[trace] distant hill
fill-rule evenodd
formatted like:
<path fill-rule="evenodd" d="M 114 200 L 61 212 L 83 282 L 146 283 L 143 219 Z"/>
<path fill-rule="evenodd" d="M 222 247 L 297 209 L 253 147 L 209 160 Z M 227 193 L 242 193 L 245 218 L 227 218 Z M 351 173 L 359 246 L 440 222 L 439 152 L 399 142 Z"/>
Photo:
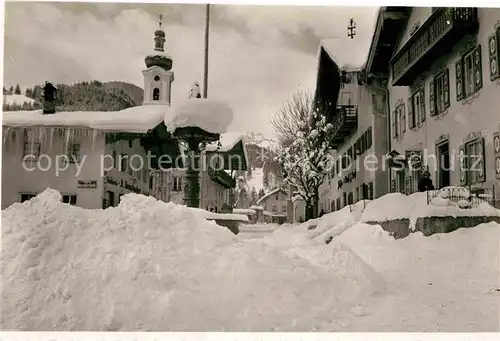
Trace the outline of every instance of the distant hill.
<path fill-rule="evenodd" d="M 141 105 L 143 101 L 143 96 L 144 92 L 143 89 L 133 84 L 125 82 L 117 81 L 111 81 L 113 82 L 109 82 L 103 83 L 104 87 L 108 89 L 113 89 L 122 90 L 130 96 L 134 101 L 137 105 Z"/>
<path fill-rule="evenodd" d="M 108 82 L 104 83 L 97 81 L 81 82 L 72 85 L 62 84 L 57 84 L 59 91 L 59 102 L 56 108 L 59 111 L 117 111 L 142 104 L 143 94 L 143 90 L 135 85 L 123 82 Z M 41 108 L 42 98 L 42 86 L 36 85 L 32 88 L 25 89 L 25 95 L 5 95 L 8 96 L 21 96 L 32 100 L 32 102 L 26 101 L 22 103 L 17 103 L 20 101 L 5 101 L 3 108 L 4 111 L 26 110 L 32 110 Z"/>

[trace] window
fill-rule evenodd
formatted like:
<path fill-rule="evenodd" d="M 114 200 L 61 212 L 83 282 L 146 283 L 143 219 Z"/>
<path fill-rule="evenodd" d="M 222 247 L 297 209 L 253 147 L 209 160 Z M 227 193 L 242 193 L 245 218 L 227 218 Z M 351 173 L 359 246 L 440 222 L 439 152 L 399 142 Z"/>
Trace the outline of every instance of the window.
<path fill-rule="evenodd" d="M 481 56 L 481 45 L 478 45 L 470 51 L 462 56 L 462 58 L 456 62 L 455 66 L 456 72 L 456 99 L 459 101 L 468 97 L 482 88 L 482 79 Z"/>
<path fill-rule="evenodd" d="M 343 204 L 344 206 L 348 204 L 347 201 L 347 194 L 345 191 L 343 194 Z"/>
<path fill-rule="evenodd" d="M 356 193 L 355 200 L 356 202 L 360 200 L 361 200 L 360 195 L 359 187 L 356 187 Z"/>
<path fill-rule="evenodd" d="M 348 203 L 349 205 L 353 204 L 353 194 L 351 191 L 348 196 Z"/>
<path fill-rule="evenodd" d="M 274 205 L 272 207 L 272 212 L 277 212 L 277 207 L 278 206 Z"/>
<path fill-rule="evenodd" d="M 276 200 L 279 200 L 279 195 L 277 193 L 276 198 Z"/>
<path fill-rule="evenodd" d="M 499 52 L 500 46 L 499 47 L 500 37 L 500 27 L 498 27 L 495 33 L 489 36 L 488 41 L 489 58 L 490 80 L 492 81 L 498 79 L 500 76 L 500 50 Z"/>
<path fill-rule="evenodd" d="M 79 162 L 80 160 L 80 151 L 81 145 L 78 143 L 71 143 L 68 147 L 67 155 L 68 159 L 68 162 L 71 163 Z"/>
<path fill-rule="evenodd" d="M 333 212 L 336 210 L 335 204 L 335 200 L 331 200 L 330 205 L 330 211 Z"/>
<path fill-rule="evenodd" d="M 341 95 L 341 105 L 351 105 L 351 93 L 349 92 L 342 92 Z"/>
<path fill-rule="evenodd" d="M 116 168 L 118 164 L 117 159 L 117 155 L 116 150 L 113 150 L 112 152 L 113 166 L 112 164 L 113 168 Z"/>
<path fill-rule="evenodd" d="M 29 200 L 35 197 L 36 195 L 36 193 L 21 193 L 21 203 Z"/>
<path fill-rule="evenodd" d="M 23 158 L 26 158 L 26 161 L 37 161 L 40 155 L 41 147 L 40 143 L 38 142 L 26 142 L 25 141 L 24 146 Z"/>
<path fill-rule="evenodd" d="M 434 77 L 431 81 L 429 91 L 430 89 L 430 114 L 431 116 L 439 114 L 445 111 L 450 105 L 449 82 L 449 70 L 445 69 Z"/>
<path fill-rule="evenodd" d="M 485 172 L 484 147 L 484 138 L 479 138 L 468 142 L 462 146 L 459 147 L 460 167 L 460 181 L 461 185 L 474 185 L 486 181 Z"/>
<path fill-rule="evenodd" d="M 336 204 L 337 210 L 341 209 L 341 199 L 339 198 L 336 199 Z"/>
<path fill-rule="evenodd" d="M 158 88 L 154 88 L 153 91 L 153 101 L 159 101 L 160 99 L 160 90 Z"/>
<path fill-rule="evenodd" d="M 76 205 L 77 199 L 77 195 L 63 195 L 62 198 L 62 202 L 65 203 L 72 205 Z"/>
<path fill-rule="evenodd" d="M 393 132 L 393 138 L 395 138 L 404 134 L 406 130 L 406 119 L 405 104 L 403 103 L 399 105 L 398 105 L 394 111 L 393 112 L 392 126 Z"/>
<path fill-rule="evenodd" d="M 182 178 L 174 175 L 173 180 L 172 190 L 178 192 L 182 191 Z M 215 194 L 218 196 L 218 193 Z"/>
<path fill-rule="evenodd" d="M 287 210 L 286 205 L 282 205 L 281 208 L 281 212 L 286 212 Z"/>
<path fill-rule="evenodd" d="M 420 126 L 421 123 L 425 121 L 425 100 L 424 87 L 422 86 L 409 98 L 408 103 L 408 125 L 410 129 Z"/>
<path fill-rule="evenodd" d="M 128 156 L 125 154 L 121 154 L 120 157 L 120 171 L 125 172 L 127 172 L 128 165 L 127 158 L 128 160 Z"/>

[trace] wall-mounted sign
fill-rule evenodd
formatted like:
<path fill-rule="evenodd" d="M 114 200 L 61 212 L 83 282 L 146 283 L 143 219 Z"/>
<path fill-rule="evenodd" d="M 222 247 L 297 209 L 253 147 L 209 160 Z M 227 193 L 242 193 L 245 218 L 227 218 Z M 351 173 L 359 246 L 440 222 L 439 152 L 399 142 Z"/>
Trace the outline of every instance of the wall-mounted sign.
<path fill-rule="evenodd" d="M 78 180 L 77 183 L 77 188 L 97 188 L 97 180 Z"/>

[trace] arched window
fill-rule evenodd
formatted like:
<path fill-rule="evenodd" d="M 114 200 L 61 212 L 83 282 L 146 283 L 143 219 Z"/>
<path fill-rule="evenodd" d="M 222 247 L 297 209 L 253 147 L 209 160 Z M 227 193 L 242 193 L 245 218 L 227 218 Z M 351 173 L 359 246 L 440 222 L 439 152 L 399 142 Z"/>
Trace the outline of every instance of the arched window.
<path fill-rule="evenodd" d="M 160 92 L 159 88 L 154 88 L 153 91 L 153 100 L 155 101 L 159 101 L 160 99 Z"/>

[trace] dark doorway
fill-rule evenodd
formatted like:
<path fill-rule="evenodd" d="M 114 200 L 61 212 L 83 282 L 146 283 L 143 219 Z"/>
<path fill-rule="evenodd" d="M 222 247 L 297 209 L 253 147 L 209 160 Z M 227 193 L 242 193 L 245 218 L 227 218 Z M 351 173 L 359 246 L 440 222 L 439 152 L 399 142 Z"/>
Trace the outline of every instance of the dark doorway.
<path fill-rule="evenodd" d="M 450 164 L 449 145 L 449 141 L 445 141 L 447 142 L 442 143 L 437 146 L 438 168 L 438 178 L 437 180 L 438 184 L 438 188 L 442 188 L 445 187 L 450 186 Z"/>

